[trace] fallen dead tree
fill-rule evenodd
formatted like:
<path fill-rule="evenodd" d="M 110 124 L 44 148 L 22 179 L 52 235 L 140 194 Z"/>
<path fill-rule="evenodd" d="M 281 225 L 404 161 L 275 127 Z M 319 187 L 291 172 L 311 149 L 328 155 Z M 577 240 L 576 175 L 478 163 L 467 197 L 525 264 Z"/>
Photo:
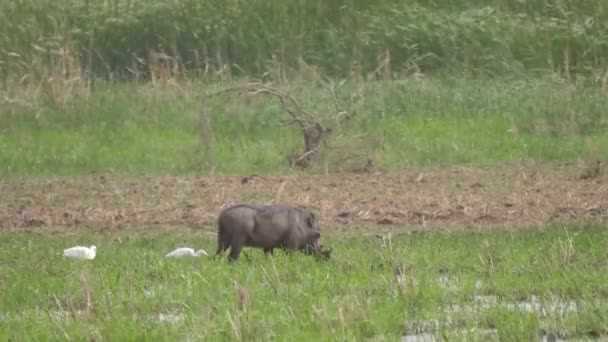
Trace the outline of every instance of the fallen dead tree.
<path fill-rule="evenodd" d="M 326 84 L 332 96 L 335 111 L 325 116 L 325 123 L 320 114 L 310 112 L 304 108 L 299 101 L 288 93 L 266 84 L 257 82 L 244 84 L 222 90 L 211 94 L 206 97 L 209 97 L 232 92 L 242 96 L 268 96 L 277 99 L 281 106 L 288 116 L 288 119 L 282 120 L 284 125 L 293 125 L 297 127 L 302 135 L 304 142 L 304 151 L 295 155 L 286 157 L 292 166 L 297 166 L 303 169 L 307 168 L 313 165 L 315 158 L 322 146 L 327 147 L 327 138 L 334 130 L 334 126 L 339 127 L 341 121 L 350 118 L 349 113 L 340 106 L 335 89 L 335 84 L 331 81 L 326 79 Z M 209 129 L 210 121 L 205 104 L 204 99 L 200 113 L 201 134 L 207 153 L 209 153 Z M 327 118 L 331 118 L 333 122 L 328 122 Z"/>

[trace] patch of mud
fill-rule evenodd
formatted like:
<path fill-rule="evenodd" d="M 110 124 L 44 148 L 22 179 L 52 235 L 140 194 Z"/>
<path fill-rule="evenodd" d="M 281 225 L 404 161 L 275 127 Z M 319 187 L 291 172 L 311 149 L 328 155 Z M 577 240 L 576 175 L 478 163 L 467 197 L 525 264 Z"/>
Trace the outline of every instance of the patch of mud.
<path fill-rule="evenodd" d="M 324 229 L 330 230 L 371 229 L 447 229 L 459 227 L 506 227 L 527 226 L 556 222 L 608 222 L 608 173 L 603 173 L 592 179 L 581 180 L 576 175 L 581 171 L 577 165 L 527 165 L 521 166 L 431 168 L 389 173 L 270 176 L 249 178 L 245 182 L 242 177 L 153 177 L 127 178 L 108 175 L 56 179 L 0 180 L 2 192 L 0 203 L 0 230 L 41 230 L 58 231 L 72 229 L 106 230 L 123 229 L 181 229 L 186 228 L 214 230 L 217 214 L 223 208 L 236 202 L 274 202 L 278 200 L 315 210 Z M 421 175 L 426 181 L 419 181 Z"/>

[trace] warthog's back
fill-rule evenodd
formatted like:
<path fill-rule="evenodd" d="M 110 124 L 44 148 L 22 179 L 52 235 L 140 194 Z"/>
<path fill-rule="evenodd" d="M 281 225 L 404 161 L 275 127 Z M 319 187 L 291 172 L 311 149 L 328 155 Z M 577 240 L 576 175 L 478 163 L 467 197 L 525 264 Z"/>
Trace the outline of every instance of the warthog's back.
<path fill-rule="evenodd" d="M 241 204 L 243 205 L 236 205 L 223 209 L 218 218 L 218 227 L 221 232 L 232 227 L 241 226 L 247 224 L 253 225 L 255 215 L 259 209 L 253 205 Z"/>
<path fill-rule="evenodd" d="M 226 208 L 220 213 L 219 217 L 220 221 L 224 217 L 228 216 L 239 217 L 239 216 L 243 218 L 253 216 L 266 219 L 275 219 L 297 221 L 301 221 L 303 213 L 301 209 L 296 208 L 292 206 L 281 204 L 272 204 L 268 205 L 260 204 L 237 204 Z"/>

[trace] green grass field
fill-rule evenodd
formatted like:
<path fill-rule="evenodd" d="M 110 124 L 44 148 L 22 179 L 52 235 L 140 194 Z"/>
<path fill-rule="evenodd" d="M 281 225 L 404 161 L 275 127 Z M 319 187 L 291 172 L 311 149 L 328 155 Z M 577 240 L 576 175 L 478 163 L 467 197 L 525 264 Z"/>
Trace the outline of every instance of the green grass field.
<path fill-rule="evenodd" d="M 178 246 L 189 245 L 214 253 L 215 239 L 213 235 L 193 232 L 96 234 L 81 232 L 52 235 L 29 233 L 18 235 L 1 233 L 0 298 L 0 338 L 4 340 L 100 340 L 313 340 L 399 340 L 402 335 L 427 332 L 450 338 L 532 340 L 541 336 L 589 338 L 607 333 L 608 300 L 605 285 L 608 280 L 608 235 L 602 226 L 554 225 L 523 231 L 451 232 L 417 233 L 388 237 L 383 241 L 373 235 L 327 235 L 324 242 L 334 248 L 333 259 L 321 261 L 299 253 L 288 255 L 279 251 L 271 258 L 264 257 L 261 250 L 247 249 L 236 264 L 229 264 L 225 259 L 164 259 L 164 254 Z M 97 244 L 99 255 L 92 261 L 64 260 L 60 254 L 62 249 L 77 244 Z M 82 274 L 86 274 L 92 307 L 89 313 L 85 313 Z"/>
<path fill-rule="evenodd" d="M 414 166 L 442 164 L 490 164 L 535 161 L 551 162 L 600 157 L 608 154 L 608 116 L 604 111 L 608 101 L 602 89 L 587 82 L 569 84 L 547 78 L 532 78 L 527 80 L 477 79 L 451 77 L 363 83 L 348 82 L 338 89 L 339 102 L 352 116 L 332 133 L 316 164 L 316 170 L 338 171 L 350 162 L 356 166 L 369 157 L 375 159 L 377 167 L 393 170 Z M 188 89 L 151 89 L 143 85 L 131 84 L 100 87 L 85 98 L 74 98 L 65 105 L 52 104 L 53 98 L 40 98 L 28 107 L 15 105 L 0 114 L 0 126 L 3 130 L 0 136 L 0 174 L 9 177 L 20 176 L 77 175 L 97 171 L 124 174 L 231 174 L 291 172 L 285 156 L 302 151 L 302 137 L 295 127 L 283 124 L 287 115 L 274 99 L 267 97 L 246 98 L 228 95 L 207 99 L 212 125 L 211 149 L 214 164 L 207 164 L 199 136 L 198 123 L 199 100 L 203 94 L 226 88 L 231 84 L 216 83 L 209 86 L 194 82 Z M 325 88 L 301 81 L 280 87 L 301 101 L 308 110 L 318 112 L 331 128 L 333 101 Z"/>

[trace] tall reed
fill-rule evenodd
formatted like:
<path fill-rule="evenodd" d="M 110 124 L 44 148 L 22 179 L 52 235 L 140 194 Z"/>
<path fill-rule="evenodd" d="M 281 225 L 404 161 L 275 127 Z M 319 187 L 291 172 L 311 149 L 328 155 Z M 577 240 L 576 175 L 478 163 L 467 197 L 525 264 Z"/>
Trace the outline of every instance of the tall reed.
<path fill-rule="evenodd" d="M 61 48 L 71 46 L 82 67 L 98 76 L 120 78 L 148 77 L 151 55 L 163 54 L 175 59 L 180 67 L 188 71 L 222 70 L 231 74 L 243 73 L 260 75 L 273 69 L 276 64 L 296 69 L 303 61 L 333 75 L 345 75 L 356 72 L 368 75 L 383 66 L 383 72 L 389 74 L 416 71 L 430 73 L 453 69 L 494 74 L 556 70 L 567 76 L 606 69 L 608 54 L 608 9 L 603 0 L 576 1 L 572 0 L 532 0 L 521 2 L 502 0 L 449 1 L 445 0 L 383 0 L 372 3 L 358 0 L 302 1 L 253 0 L 249 1 L 139 0 L 95 1 L 81 0 L 13 0 L 0 3 L 0 78 L 17 80 L 23 77 L 41 77 L 55 60 Z"/>

